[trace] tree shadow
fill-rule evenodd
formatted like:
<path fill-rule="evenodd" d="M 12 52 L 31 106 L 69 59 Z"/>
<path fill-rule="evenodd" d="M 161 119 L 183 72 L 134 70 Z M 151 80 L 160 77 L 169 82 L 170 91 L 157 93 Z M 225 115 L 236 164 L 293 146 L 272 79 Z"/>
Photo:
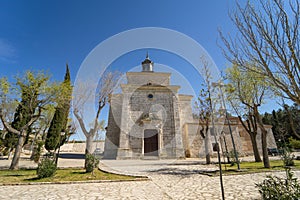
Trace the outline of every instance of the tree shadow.
<path fill-rule="evenodd" d="M 41 180 L 41 178 L 37 177 L 32 177 L 34 178 L 23 179 L 26 181 L 32 181 Z"/>
<path fill-rule="evenodd" d="M 15 177 L 28 176 L 24 174 L 5 174 L 7 175 L 3 175 L 1 176 L 11 177 Z"/>
<path fill-rule="evenodd" d="M 185 165 L 206 165 L 205 161 L 188 161 L 184 162 L 185 161 L 177 163 L 174 163 L 170 164 L 176 166 L 177 165 L 178 166 L 183 165 L 187 166 Z"/>
<path fill-rule="evenodd" d="M 70 172 L 73 174 L 89 174 L 84 171 L 82 171 L 80 172 Z"/>
<path fill-rule="evenodd" d="M 218 170 L 190 170 L 175 168 L 163 168 L 161 169 L 154 170 L 150 170 L 147 172 L 154 173 L 162 174 L 166 175 L 183 176 L 189 177 L 189 176 L 197 174 L 209 176 L 215 176 L 217 174 Z"/>

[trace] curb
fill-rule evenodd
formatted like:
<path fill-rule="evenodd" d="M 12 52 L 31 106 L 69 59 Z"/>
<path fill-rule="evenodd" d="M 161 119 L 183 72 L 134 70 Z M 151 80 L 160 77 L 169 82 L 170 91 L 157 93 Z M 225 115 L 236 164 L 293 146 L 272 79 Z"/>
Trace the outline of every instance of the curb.
<path fill-rule="evenodd" d="M 122 172 L 115 170 L 112 169 L 108 167 L 103 163 L 100 161 L 98 169 L 103 172 L 108 173 L 119 175 L 131 176 L 133 177 L 145 179 L 150 180 L 150 177 L 145 175 L 139 175 L 131 173 L 126 172 Z"/>
<path fill-rule="evenodd" d="M 92 183 L 104 183 L 121 182 L 125 182 L 142 181 L 149 181 L 149 179 L 147 178 L 137 178 L 139 177 L 132 179 L 121 180 L 123 179 L 115 180 L 100 180 L 82 181 L 70 181 L 52 182 L 44 182 L 26 183 L 16 183 L 0 184 L 0 188 L 2 186 L 15 186 L 32 185 L 43 185 L 60 184 L 75 184 Z"/>

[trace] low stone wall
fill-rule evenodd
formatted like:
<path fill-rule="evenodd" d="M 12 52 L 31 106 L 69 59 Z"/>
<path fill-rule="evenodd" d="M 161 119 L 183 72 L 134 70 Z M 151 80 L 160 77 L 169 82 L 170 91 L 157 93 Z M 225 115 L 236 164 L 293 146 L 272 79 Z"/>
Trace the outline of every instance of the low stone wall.
<path fill-rule="evenodd" d="M 61 146 L 60 151 L 63 152 L 78 152 L 83 153 L 85 152 L 86 144 L 87 143 L 68 143 Z M 92 152 L 93 151 L 97 148 L 100 148 L 102 152 L 103 150 L 104 152 L 104 141 L 99 141 L 101 142 L 94 142 L 93 144 L 93 148 Z"/>

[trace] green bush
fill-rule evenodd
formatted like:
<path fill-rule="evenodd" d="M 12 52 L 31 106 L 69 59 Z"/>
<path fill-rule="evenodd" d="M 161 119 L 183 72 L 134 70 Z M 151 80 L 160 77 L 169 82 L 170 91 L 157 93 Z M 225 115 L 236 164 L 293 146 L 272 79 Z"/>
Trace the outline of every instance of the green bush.
<path fill-rule="evenodd" d="M 273 200 L 277 199 L 286 200 L 295 200 L 300 198 L 300 186 L 296 178 L 293 177 L 293 173 L 290 170 L 290 168 L 287 168 L 286 173 L 286 178 L 280 178 L 276 176 L 267 176 L 267 180 L 266 178 L 262 183 L 256 185 L 261 195 L 263 200 Z"/>
<path fill-rule="evenodd" d="M 43 178 L 50 177 L 54 176 L 55 173 L 57 168 L 55 163 L 54 160 L 47 158 L 43 159 L 38 165 L 37 172 L 38 178 Z"/>
<path fill-rule="evenodd" d="M 283 154 L 281 156 L 281 160 L 282 158 L 285 167 L 288 166 L 293 166 L 295 165 L 294 160 L 295 157 L 288 148 L 284 148 L 283 150 Z"/>
<path fill-rule="evenodd" d="M 33 158 L 34 162 L 38 163 L 40 159 L 42 151 L 42 148 L 44 144 L 41 140 L 40 143 L 39 141 L 36 147 L 34 147 L 34 154 L 32 156 L 32 160 Z"/>
<path fill-rule="evenodd" d="M 95 168 L 99 165 L 99 161 L 94 155 L 90 154 L 86 154 L 86 166 L 85 164 L 86 169 L 86 173 L 93 172 L 94 168 Z"/>
<path fill-rule="evenodd" d="M 300 149 L 300 140 L 292 139 L 294 138 L 289 138 L 289 143 L 291 147 L 291 148 L 296 149 Z"/>
<path fill-rule="evenodd" d="M 228 153 L 228 157 L 230 158 L 231 164 L 230 162 L 231 166 L 235 166 L 233 165 L 237 164 L 238 161 L 239 161 L 239 163 L 242 161 L 238 160 L 237 162 L 235 155 L 235 151 L 233 150 L 232 150 Z M 240 157 L 240 154 L 237 150 L 236 152 L 238 157 Z"/>

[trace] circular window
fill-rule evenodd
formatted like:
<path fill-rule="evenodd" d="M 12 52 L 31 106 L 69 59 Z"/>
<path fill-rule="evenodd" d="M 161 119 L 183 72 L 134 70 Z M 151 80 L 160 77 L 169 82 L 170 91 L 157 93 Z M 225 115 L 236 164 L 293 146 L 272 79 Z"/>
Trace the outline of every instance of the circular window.
<path fill-rule="evenodd" d="M 151 99 L 153 98 L 153 94 L 148 94 L 148 98 Z"/>

